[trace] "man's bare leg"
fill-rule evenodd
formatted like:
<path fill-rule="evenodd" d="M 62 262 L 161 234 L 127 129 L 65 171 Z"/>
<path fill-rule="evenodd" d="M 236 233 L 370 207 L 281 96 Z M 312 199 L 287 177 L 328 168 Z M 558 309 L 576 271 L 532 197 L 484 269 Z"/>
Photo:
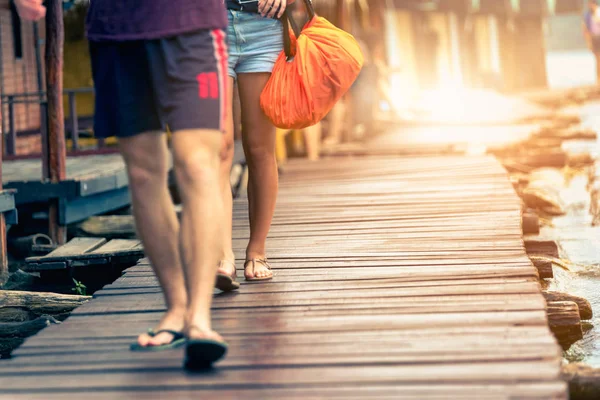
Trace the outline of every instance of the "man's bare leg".
<path fill-rule="evenodd" d="M 219 180 L 220 151 L 222 144 L 222 133 L 215 130 L 182 130 L 173 133 L 173 151 L 175 172 L 182 200 L 182 215 L 180 235 L 180 245 L 185 278 L 189 299 L 185 322 L 185 333 L 188 338 L 193 339 L 209 338 L 217 340 L 223 340 L 211 327 L 210 310 L 218 261 L 223 247 L 224 212 Z"/>
<path fill-rule="evenodd" d="M 187 297 L 178 243 L 179 239 L 179 225 L 167 186 L 168 162 L 168 149 L 165 136 L 159 132 L 150 132 L 119 139 L 119 146 L 127 167 L 134 216 L 138 233 L 143 243 L 145 252 L 149 259 L 163 291 L 167 310 L 155 330 L 167 329 L 177 331 L 183 330 L 185 313 L 187 308 Z M 167 344 L 174 339 L 170 333 L 162 333 L 153 337 L 143 334 L 139 336 L 138 343 L 143 346 Z"/>

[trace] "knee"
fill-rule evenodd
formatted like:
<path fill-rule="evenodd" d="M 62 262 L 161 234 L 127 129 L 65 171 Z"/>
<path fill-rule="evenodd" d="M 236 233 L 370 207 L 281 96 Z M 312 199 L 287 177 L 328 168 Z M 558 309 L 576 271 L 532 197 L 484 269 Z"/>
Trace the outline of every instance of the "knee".
<path fill-rule="evenodd" d="M 268 146 L 262 143 L 250 143 L 245 146 L 245 154 L 249 161 L 253 163 L 273 162 L 275 159 L 275 150 L 274 146 Z"/>
<path fill-rule="evenodd" d="M 124 156 L 127 168 L 129 183 L 133 188 L 139 188 L 146 187 L 158 184 L 165 185 L 168 172 L 168 168 L 166 164 L 163 165 L 159 160 L 155 160 L 151 156 L 147 155 L 134 156 L 132 157 Z"/>
<path fill-rule="evenodd" d="M 187 187 L 194 186 L 203 186 L 209 184 L 218 179 L 218 164 L 219 157 L 208 149 L 203 148 L 199 148 L 192 151 L 186 152 L 183 154 L 175 154 L 175 174 L 179 184 Z"/>

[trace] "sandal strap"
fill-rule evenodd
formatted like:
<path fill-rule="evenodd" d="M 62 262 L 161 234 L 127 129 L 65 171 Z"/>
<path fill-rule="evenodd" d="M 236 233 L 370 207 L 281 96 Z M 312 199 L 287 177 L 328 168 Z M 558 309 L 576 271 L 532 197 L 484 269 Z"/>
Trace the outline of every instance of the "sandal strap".
<path fill-rule="evenodd" d="M 265 267 L 269 270 L 271 270 L 272 269 L 266 258 L 262 259 L 257 258 L 253 259 L 246 260 L 244 267 L 245 268 L 247 267 L 248 263 L 252 262 L 253 272 L 255 269 L 255 263 L 257 262 Z"/>
<path fill-rule="evenodd" d="M 183 333 L 174 330 L 166 329 L 157 330 L 157 331 L 150 329 L 148 331 L 148 335 L 152 337 L 154 337 L 162 333 L 167 333 L 172 335 L 173 336 L 173 340 L 178 340 L 184 337 Z"/>

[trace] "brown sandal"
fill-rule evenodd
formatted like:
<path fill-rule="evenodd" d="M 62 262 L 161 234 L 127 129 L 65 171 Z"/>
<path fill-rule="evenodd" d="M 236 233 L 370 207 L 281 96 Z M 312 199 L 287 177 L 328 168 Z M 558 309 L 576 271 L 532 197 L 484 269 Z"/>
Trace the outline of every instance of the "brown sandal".
<path fill-rule="evenodd" d="M 255 267 L 256 263 L 262 264 L 264 266 L 269 270 L 271 270 L 271 267 L 266 258 L 264 259 L 256 259 L 246 260 L 245 264 L 244 265 L 244 270 L 246 269 L 249 263 L 252 263 L 252 268 L 253 274 L 255 271 Z M 263 281 L 270 280 L 274 277 L 273 276 L 272 272 L 270 276 L 268 276 L 259 278 L 253 277 L 255 278 L 246 278 L 247 281 Z"/>
<path fill-rule="evenodd" d="M 233 271 L 230 275 L 222 272 L 217 272 L 215 287 L 224 292 L 227 292 L 239 289 L 241 284 L 236 280 L 237 274 L 235 267 L 235 263 L 227 260 L 221 260 L 219 266 L 219 270 L 224 270 L 224 264 L 228 263 L 234 266 Z"/>

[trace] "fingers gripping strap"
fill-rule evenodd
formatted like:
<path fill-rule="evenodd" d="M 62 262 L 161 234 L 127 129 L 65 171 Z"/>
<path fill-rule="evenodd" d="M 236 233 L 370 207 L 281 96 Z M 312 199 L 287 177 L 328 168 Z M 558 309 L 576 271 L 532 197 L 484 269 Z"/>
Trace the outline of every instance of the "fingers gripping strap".
<path fill-rule="evenodd" d="M 292 19 L 289 15 L 287 7 L 281 18 L 281 21 L 283 25 L 283 31 L 284 49 L 286 56 L 288 60 L 293 57 L 292 50 L 292 46 L 289 29 L 290 25 L 291 25 L 295 38 L 298 38 L 301 33 L 301 29 L 299 29 L 293 18 Z M 305 5 L 309 16 L 309 20 L 312 20 L 316 14 L 311 0 L 304 0 Z"/>

